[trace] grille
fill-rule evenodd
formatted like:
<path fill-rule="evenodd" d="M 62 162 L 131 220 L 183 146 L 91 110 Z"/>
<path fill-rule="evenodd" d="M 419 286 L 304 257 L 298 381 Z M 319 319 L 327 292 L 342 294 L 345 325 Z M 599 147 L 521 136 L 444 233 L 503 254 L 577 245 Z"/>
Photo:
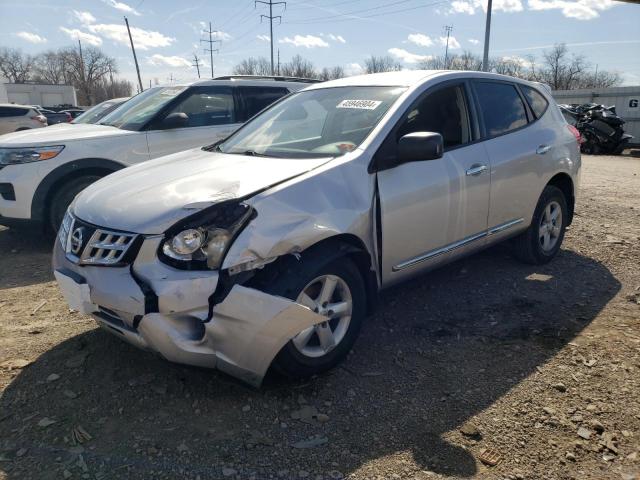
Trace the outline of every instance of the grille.
<path fill-rule="evenodd" d="M 131 233 L 109 230 L 94 226 L 74 217 L 68 211 L 60 227 L 59 238 L 68 259 L 78 264 L 91 265 L 116 266 L 126 264 L 127 253 L 134 243 L 138 235 Z"/>

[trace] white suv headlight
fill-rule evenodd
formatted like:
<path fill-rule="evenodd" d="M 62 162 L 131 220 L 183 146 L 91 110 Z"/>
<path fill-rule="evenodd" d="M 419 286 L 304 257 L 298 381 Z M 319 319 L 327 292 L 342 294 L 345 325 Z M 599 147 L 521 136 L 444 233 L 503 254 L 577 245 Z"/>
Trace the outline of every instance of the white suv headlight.
<path fill-rule="evenodd" d="M 60 154 L 64 148 L 63 144 L 58 146 L 36 147 L 4 148 L 0 148 L 0 166 L 28 163 L 51 159 L 54 158 Z"/>

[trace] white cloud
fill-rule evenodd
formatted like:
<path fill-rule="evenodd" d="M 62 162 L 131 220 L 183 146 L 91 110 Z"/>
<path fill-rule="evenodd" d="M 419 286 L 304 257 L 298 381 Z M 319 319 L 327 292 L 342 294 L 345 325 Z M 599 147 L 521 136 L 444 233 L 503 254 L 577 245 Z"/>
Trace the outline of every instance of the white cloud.
<path fill-rule="evenodd" d="M 25 31 L 21 31 L 14 34 L 18 37 L 28 42 L 36 44 L 42 44 L 47 42 L 47 39 L 37 34 Z"/>
<path fill-rule="evenodd" d="M 232 37 L 230 34 L 222 31 L 215 31 L 212 35 L 213 39 L 216 40 L 227 41 L 231 39 Z"/>
<path fill-rule="evenodd" d="M 510 62 L 518 64 L 525 68 L 531 68 L 532 64 L 531 61 L 528 60 L 522 57 L 515 55 L 511 55 L 513 56 L 503 56 L 502 55 L 501 60 L 505 62 Z"/>
<path fill-rule="evenodd" d="M 340 35 L 328 34 L 327 37 L 333 41 L 336 42 L 344 44 L 346 43 L 346 40 Z"/>
<path fill-rule="evenodd" d="M 127 4 L 120 2 L 116 0 L 103 0 L 103 2 L 112 7 L 116 9 L 126 13 L 130 13 L 138 16 L 141 14 L 140 13 L 132 7 Z"/>
<path fill-rule="evenodd" d="M 191 67 L 191 62 L 184 58 L 179 56 L 164 56 L 159 54 L 155 54 L 147 58 L 149 64 L 157 66 L 167 66 L 175 68 L 179 68 L 184 67 L 188 68 Z"/>
<path fill-rule="evenodd" d="M 93 46 L 98 46 L 102 45 L 102 39 L 95 35 L 76 29 L 70 29 L 63 27 L 58 28 L 68 36 L 75 41 L 80 40 L 85 43 L 89 44 Z"/>
<path fill-rule="evenodd" d="M 481 10 L 486 12 L 487 6 L 487 0 L 455 0 L 451 2 L 451 7 L 449 13 L 463 13 L 472 15 L 476 13 L 477 10 Z M 494 0 L 492 7 L 493 12 L 503 11 L 506 12 L 521 12 L 524 8 L 521 0 Z"/>
<path fill-rule="evenodd" d="M 318 47 L 329 47 L 329 45 L 326 41 L 319 37 L 311 35 L 295 35 L 293 38 L 287 37 L 279 40 L 279 43 L 284 44 L 291 44 L 297 47 L 313 48 Z"/>
<path fill-rule="evenodd" d="M 176 39 L 166 36 L 160 32 L 142 29 L 135 27 L 131 27 L 131 33 L 136 49 L 145 50 L 152 48 L 170 46 Z M 117 43 L 127 46 L 130 44 L 127 30 L 125 25 L 111 24 L 96 24 L 87 26 L 92 33 L 98 34 L 110 39 Z"/>
<path fill-rule="evenodd" d="M 468 42 L 474 45 L 477 45 L 481 42 L 478 39 L 470 38 L 469 37 Z"/>
<path fill-rule="evenodd" d="M 451 9 L 452 13 L 459 13 L 474 14 L 476 7 L 474 6 L 474 2 L 459 0 L 451 2 Z"/>
<path fill-rule="evenodd" d="M 350 63 L 345 66 L 345 75 L 349 76 L 358 75 L 365 73 L 365 69 L 358 63 Z"/>
<path fill-rule="evenodd" d="M 265 42 L 269 42 L 270 40 L 270 36 L 266 35 L 257 35 L 256 37 L 257 39 Z"/>
<path fill-rule="evenodd" d="M 559 9 L 565 17 L 581 20 L 590 20 L 599 17 L 599 12 L 612 8 L 616 3 L 612 0 L 528 0 L 528 8 L 535 11 Z"/>
<path fill-rule="evenodd" d="M 434 57 L 430 55 L 422 55 L 411 53 L 404 49 L 396 48 L 389 48 L 388 53 L 395 57 L 400 59 L 406 63 L 410 64 L 414 64 L 429 60 Z"/>
<path fill-rule="evenodd" d="M 459 42 L 454 36 L 450 36 L 448 40 L 448 44 L 449 48 L 453 50 L 461 48 L 461 46 Z M 438 41 L 442 47 L 447 45 L 447 38 L 446 36 L 442 36 L 438 38 Z"/>
<path fill-rule="evenodd" d="M 72 10 L 73 15 L 75 16 L 78 21 L 84 25 L 96 23 L 96 19 L 91 13 L 86 11 L 82 11 Z"/>
<path fill-rule="evenodd" d="M 408 41 L 415 44 L 420 46 L 427 47 L 433 45 L 433 40 L 428 36 L 423 34 L 417 33 L 419 34 L 409 34 L 408 37 Z"/>

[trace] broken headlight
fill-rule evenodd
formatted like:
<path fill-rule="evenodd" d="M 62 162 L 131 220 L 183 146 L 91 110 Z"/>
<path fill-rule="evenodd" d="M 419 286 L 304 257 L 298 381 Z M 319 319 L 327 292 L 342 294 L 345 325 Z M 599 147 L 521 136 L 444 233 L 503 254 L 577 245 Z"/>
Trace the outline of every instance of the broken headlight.
<path fill-rule="evenodd" d="M 225 255 L 232 242 L 239 233 L 255 214 L 254 210 L 245 204 L 224 202 L 213 206 L 197 214 L 182 221 L 167 231 L 159 253 L 162 260 L 177 268 L 190 270 L 215 269 L 220 268 Z"/>

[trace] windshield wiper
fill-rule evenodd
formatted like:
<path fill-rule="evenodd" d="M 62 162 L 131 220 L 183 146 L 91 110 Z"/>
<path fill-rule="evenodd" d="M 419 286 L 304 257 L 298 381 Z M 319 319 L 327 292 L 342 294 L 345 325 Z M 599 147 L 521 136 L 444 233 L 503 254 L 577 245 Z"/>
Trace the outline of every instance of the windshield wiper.
<path fill-rule="evenodd" d="M 249 156 L 264 157 L 269 156 L 264 154 L 259 153 L 254 150 L 246 150 L 241 153 L 243 155 Z"/>

